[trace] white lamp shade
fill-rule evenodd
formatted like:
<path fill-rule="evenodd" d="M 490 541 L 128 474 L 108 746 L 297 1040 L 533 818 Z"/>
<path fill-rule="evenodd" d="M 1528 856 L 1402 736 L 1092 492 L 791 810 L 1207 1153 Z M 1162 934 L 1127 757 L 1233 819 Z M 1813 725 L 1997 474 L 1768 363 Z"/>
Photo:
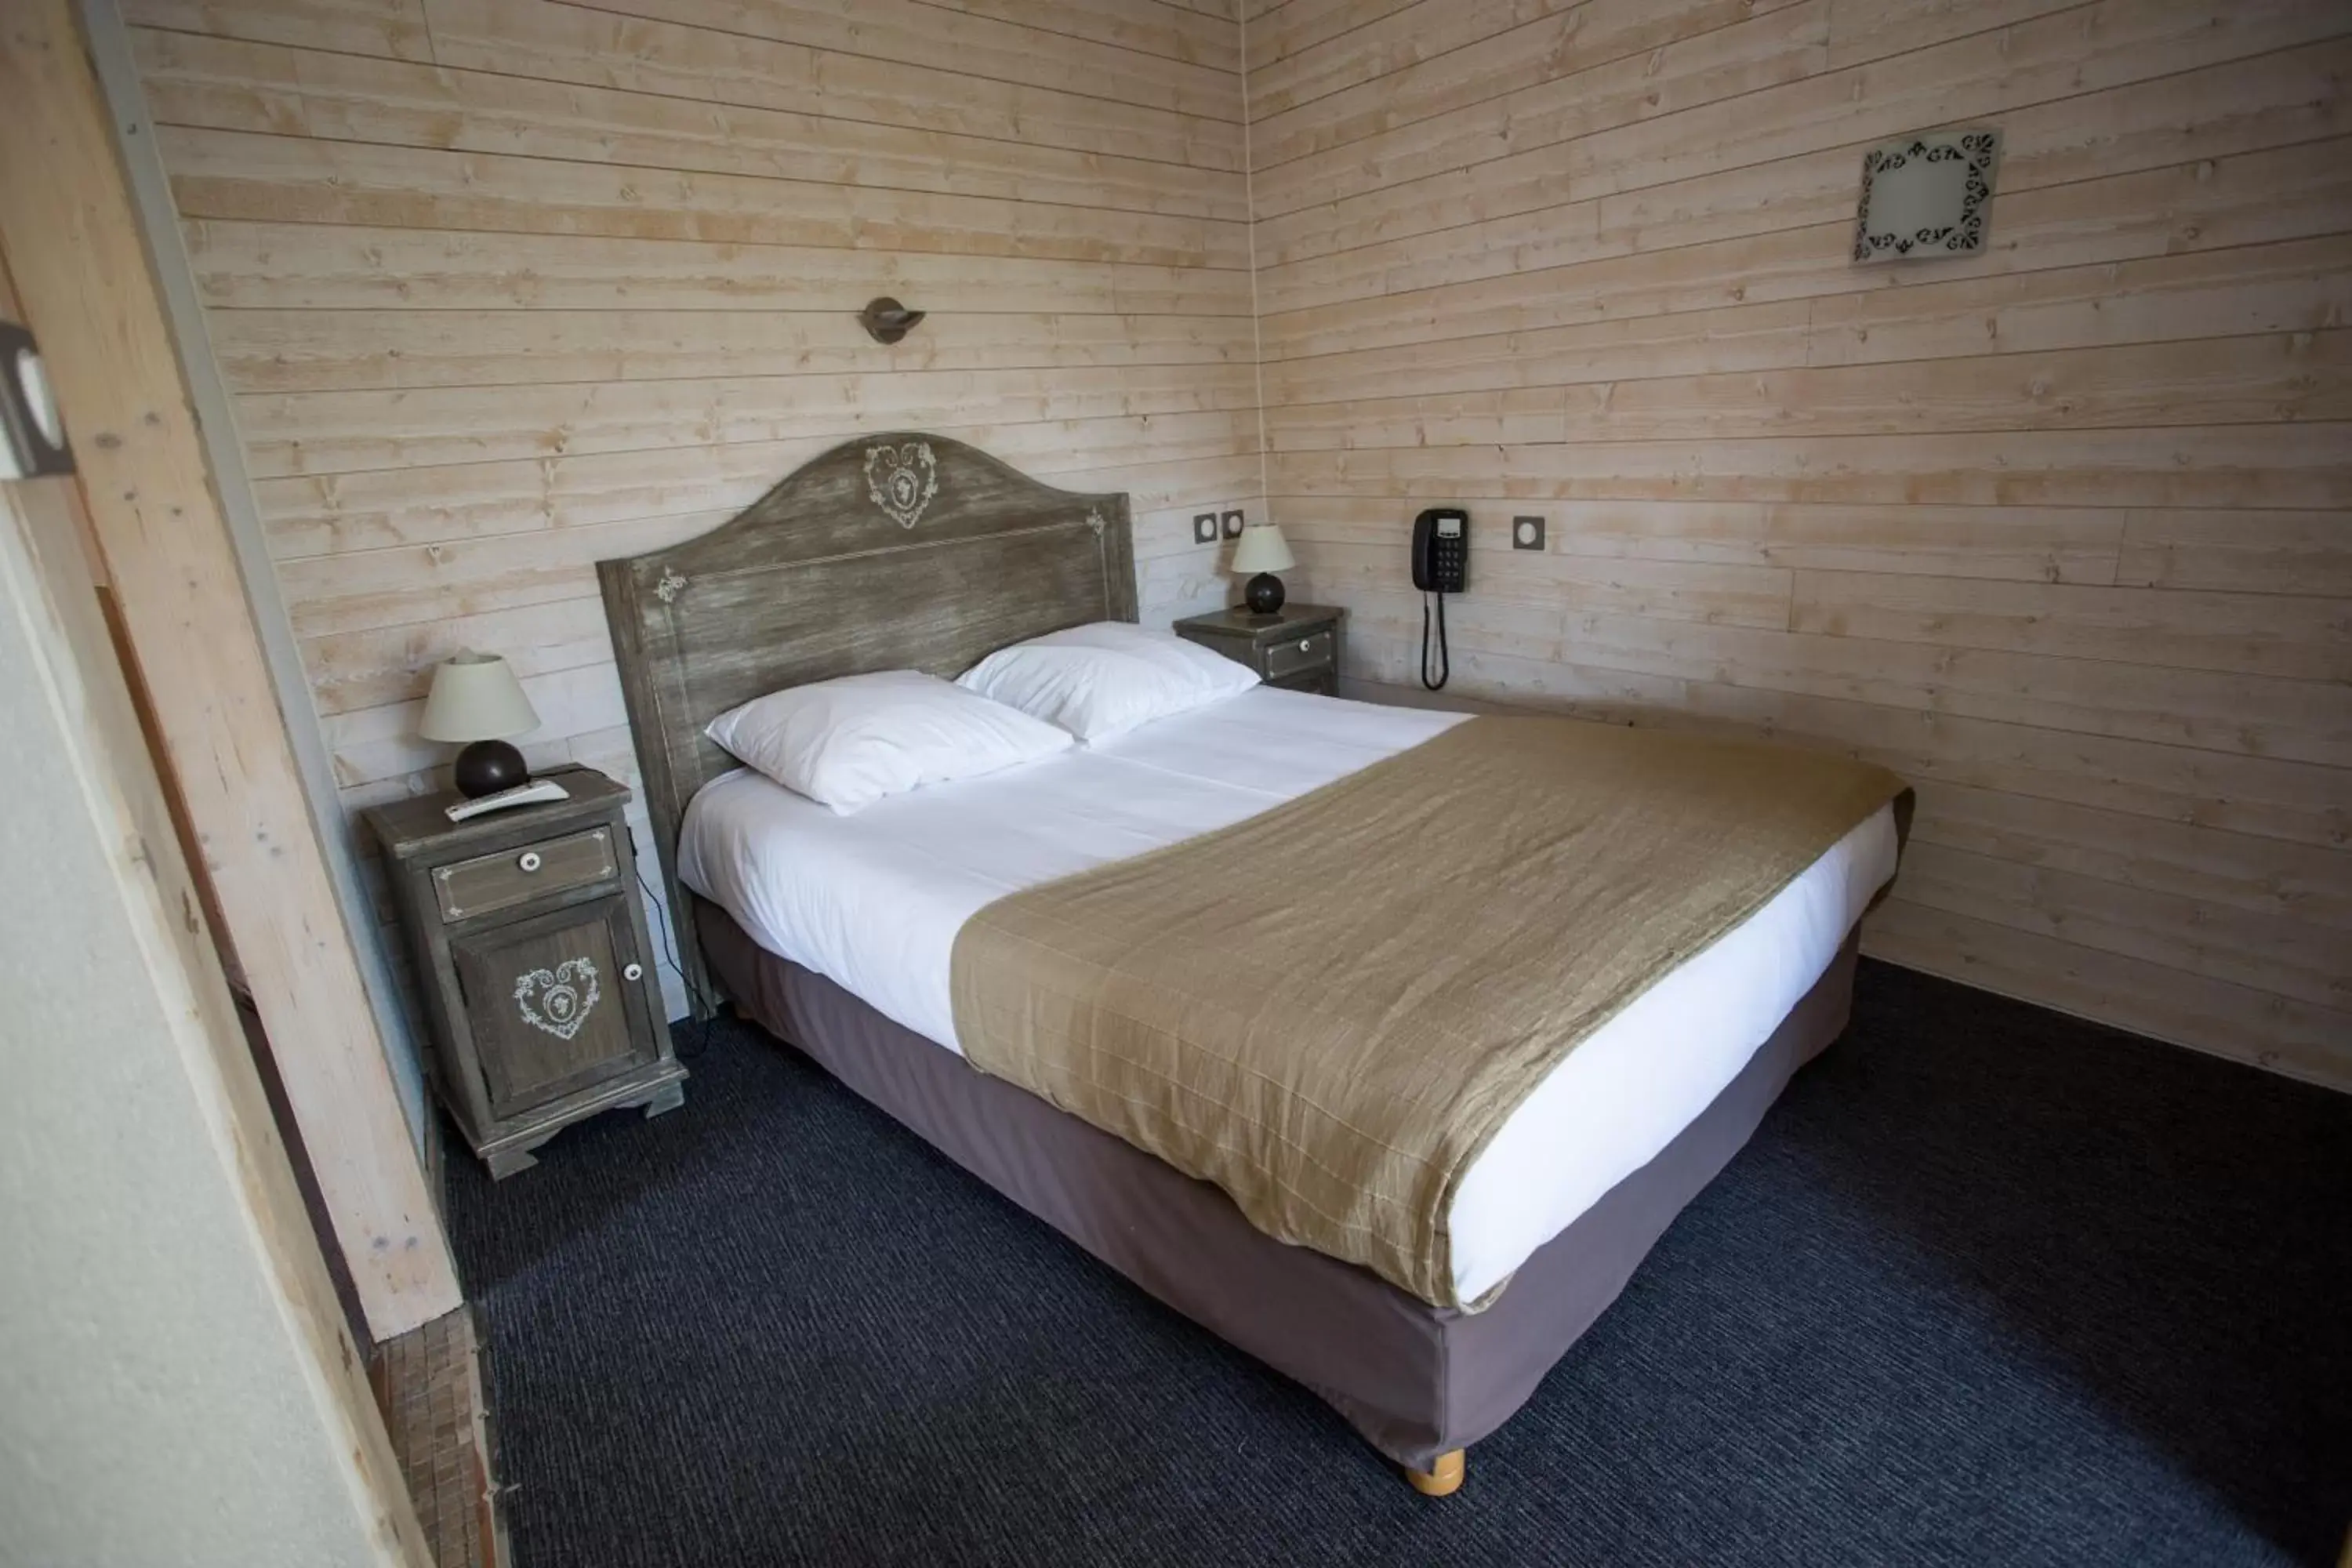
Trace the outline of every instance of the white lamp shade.
<path fill-rule="evenodd" d="M 1235 574 L 1277 573 L 1294 568 L 1296 561 L 1278 526 L 1271 522 L 1244 529 L 1235 546 L 1230 568 Z"/>
<path fill-rule="evenodd" d="M 432 686 L 417 733 L 430 741 L 464 742 L 513 737 L 538 728 L 540 720 L 509 664 L 500 657 L 466 651 L 436 667 Z"/>

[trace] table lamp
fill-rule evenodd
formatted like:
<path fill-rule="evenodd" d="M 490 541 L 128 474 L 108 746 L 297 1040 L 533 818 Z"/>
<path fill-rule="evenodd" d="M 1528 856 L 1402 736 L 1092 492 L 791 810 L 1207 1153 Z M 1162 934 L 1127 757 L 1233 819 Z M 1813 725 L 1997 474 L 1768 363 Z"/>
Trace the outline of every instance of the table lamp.
<path fill-rule="evenodd" d="M 1278 526 L 1270 522 L 1244 529 L 1236 544 L 1230 568 L 1234 574 L 1254 573 L 1244 588 L 1245 606 L 1255 615 L 1270 617 L 1280 610 L 1286 598 L 1283 584 L 1274 574 L 1295 567 L 1297 563 Z"/>
<path fill-rule="evenodd" d="M 502 658 L 467 650 L 436 666 L 418 734 L 428 741 L 467 742 L 454 763 L 454 781 L 462 795 L 476 798 L 529 783 L 530 774 L 522 753 L 507 739 L 536 729 L 541 721 L 510 667 Z"/>

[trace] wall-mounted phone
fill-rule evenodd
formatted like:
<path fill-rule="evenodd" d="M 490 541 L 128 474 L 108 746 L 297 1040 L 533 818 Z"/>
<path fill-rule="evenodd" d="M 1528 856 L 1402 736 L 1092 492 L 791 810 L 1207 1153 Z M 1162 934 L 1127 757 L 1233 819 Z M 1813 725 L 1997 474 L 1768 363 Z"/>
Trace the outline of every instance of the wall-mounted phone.
<path fill-rule="evenodd" d="M 1442 689 L 1450 677 L 1450 656 L 1444 624 L 1444 595 L 1466 591 L 1469 520 L 1466 510 L 1456 508 L 1433 508 L 1420 512 L 1413 526 L 1411 549 L 1412 582 L 1424 595 L 1422 679 L 1426 689 Z M 1432 660 L 1431 606 L 1427 595 L 1435 595 L 1435 662 Z"/>
<path fill-rule="evenodd" d="M 1431 509 L 1421 512 L 1414 523 L 1412 542 L 1412 577 L 1414 587 L 1425 593 L 1461 593 L 1466 589 L 1468 513 L 1461 509 Z"/>

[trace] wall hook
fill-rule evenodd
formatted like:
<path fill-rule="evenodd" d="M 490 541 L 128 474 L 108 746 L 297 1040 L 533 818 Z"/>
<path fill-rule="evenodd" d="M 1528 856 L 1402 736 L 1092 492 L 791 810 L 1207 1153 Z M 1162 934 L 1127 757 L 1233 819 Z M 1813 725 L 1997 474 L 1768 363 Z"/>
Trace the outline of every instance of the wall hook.
<path fill-rule="evenodd" d="M 860 322 L 877 342 L 886 345 L 897 343 L 916 325 L 924 319 L 926 311 L 905 309 L 896 298 L 878 297 L 869 302 L 859 316 Z"/>

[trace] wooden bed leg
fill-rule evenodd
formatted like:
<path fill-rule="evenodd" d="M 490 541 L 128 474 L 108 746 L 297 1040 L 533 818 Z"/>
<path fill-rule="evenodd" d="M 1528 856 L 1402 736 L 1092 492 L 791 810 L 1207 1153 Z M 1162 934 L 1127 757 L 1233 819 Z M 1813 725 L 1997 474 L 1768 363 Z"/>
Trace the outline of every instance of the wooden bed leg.
<path fill-rule="evenodd" d="M 1426 1496 L 1442 1497 L 1450 1495 L 1459 1489 L 1465 1478 L 1465 1460 L 1464 1449 L 1454 1449 L 1438 1456 L 1431 1470 L 1426 1472 L 1407 1468 L 1407 1478 L 1415 1489 Z"/>

